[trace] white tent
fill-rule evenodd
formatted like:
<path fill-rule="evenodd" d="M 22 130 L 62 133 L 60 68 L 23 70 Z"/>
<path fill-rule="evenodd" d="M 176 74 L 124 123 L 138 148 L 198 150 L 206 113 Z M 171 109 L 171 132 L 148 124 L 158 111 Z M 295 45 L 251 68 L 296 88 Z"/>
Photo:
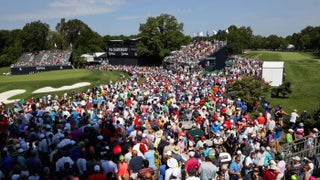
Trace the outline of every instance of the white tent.
<path fill-rule="evenodd" d="M 82 54 L 81 57 L 82 57 L 88 62 L 93 62 L 94 60 L 94 56 L 90 54 Z"/>
<path fill-rule="evenodd" d="M 272 86 L 278 86 L 282 84 L 283 80 L 284 62 L 282 61 L 276 61 L 278 62 L 270 61 L 266 61 L 268 62 L 263 62 L 262 78 Z"/>

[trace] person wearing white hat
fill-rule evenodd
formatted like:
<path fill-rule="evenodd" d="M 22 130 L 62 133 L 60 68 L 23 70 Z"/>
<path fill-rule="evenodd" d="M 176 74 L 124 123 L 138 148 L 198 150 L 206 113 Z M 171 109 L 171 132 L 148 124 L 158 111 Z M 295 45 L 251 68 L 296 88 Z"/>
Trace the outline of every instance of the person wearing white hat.
<path fill-rule="evenodd" d="M 295 108 L 291 113 L 290 118 L 290 123 L 291 127 L 294 127 L 296 122 L 297 118 L 299 118 L 299 114 L 298 116 L 297 111 Z"/>
<path fill-rule="evenodd" d="M 88 180 L 101 179 L 106 179 L 106 176 L 101 173 L 101 169 L 99 165 L 95 165 L 93 168 L 94 173 L 88 176 Z"/>
<path fill-rule="evenodd" d="M 219 133 L 217 133 L 213 140 L 213 144 L 215 148 L 215 151 L 220 152 L 222 147 L 224 152 L 225 151 L 226 151 L 224 147 L 222 146 L 224 141 L 223 142 L 223 138 L 221 138 Z"/>
<path fill-rule="evenodd" d="M 300 160 L 301 160 L 299 156 L 294 156 L 293 158 L 292 156 L 293 164 L 288 165 L 287 169 L 289 174 L 295 175 L 295 176 L 299 178 L 300 177 L 301 169 L 302 171 L 302 166 L 300 162 Z"/>
<path fill-rule="evenodd" d="M 165 175 L 165 180 L 174 179 L 181 179 L 181 169 L 178 165 L 178 163 L 176 159 L 172 158 L 171 158 L 167 160 L 167 166 L 170 167 L 166 170 Z"/>
<path fill-rule="evenodd" d="M 293 142 L 293 133 L 294 133 L 293 129 L 289 129 L 287 134 L 286 135 L 286 139 L 285 137 L 286 143 L 290 143 Z"/>
<path fill-rule="evenodd" d="M 194 151 L 190 151 L 188 154 L 190 158 L 185 162 L 185 172 L 187 173 L 190 168 L 192 168 L 196 170 L 200 167 L 199 161 L 194 157 L 195 153 Z"/>
<path fill-rule="evenodd" d="M 309 165 L 310 169 L 308 172 L 309 174 L 313 174 L 314 166 L 314 165 L 311 159 L 307 158 L 308 157 L 304 157 L 305 163 Z"/>
<path fill-rule="evenodd" d="M 297 127 L 295 132 L 296 134 L 296 139 L 300 139 L 304 137 L 305 135 L 304 125 L 301 121 L 301 123 L 299 123 L 298 128 Z"/>

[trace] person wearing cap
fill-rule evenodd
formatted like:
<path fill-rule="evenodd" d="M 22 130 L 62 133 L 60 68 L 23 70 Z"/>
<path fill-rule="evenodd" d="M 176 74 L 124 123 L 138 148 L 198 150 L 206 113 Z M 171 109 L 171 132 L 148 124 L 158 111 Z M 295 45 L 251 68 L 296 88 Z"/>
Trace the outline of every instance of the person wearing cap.
<path fill-rule="evenodd" d="M 198 171 L 200 175 L 200 179 L 203 180 L 208 180 L 212 178 L 213 177 L 215 177 L 218 170 L 218 168 L 212 163 L 212 159 L 208 156 L 206 156 L 204 160 L 206 160 L 201 163 L 201 164 Z"/>
<path fill-rule="evenodd" d="M 100 165 L 95 165 L 93 169 L 93 174 L 92 174 L 88 176 L 88 180 L 105 180 L 106 178 L 106 176 L 101 173 L 101 170 Z"/>
<path fill-rule="evenodd" d="M 289 129 L 287 134 L 286 135 L 286 139 L 285 137 L 286 143 L 292 143 L 293 142 L 293 138 L 294 130 L 293 129 Z"/>
<path fill-rule="evenodd" d="M 295 134 L 296 134 L 295 138 L 298 139 L 302 139 L 303 138 L 305 134 L 304 125 L 301 121 L 298 126 L 295 130 Z"/>
<path fill-rule="evenodd" d="M 125 160 L 124 156 L 122 155 L 119 156 L 119 161 L 117 167 L 118 168 L 117 177 L 118 180 L 127 180 L 129 179 L 129 175 L 128 164 Z"/>
<path fill-rule="evenodd" d="M 19 148 L 17 152 L 18 152 L 18 156 L 16 158 L 17 164 L 20 168 L 25 167 L 26 163 L 26 159 L 24 155 L 24 149 L 23 148 Z"/>
<path fill-rule="evenodd" d="M 185 163 L 185 172 L 187 173 L 190 168 L 192 168 L 196 171 L 200 166 L 199 161 L 193 156 L 195 156 L 195 152 L 193 151 L 189 151 L 188 156 L 189 154 L 189 158 Z"/>
<path fill-rule="evenodd" d="M 50 141 L 46 136 L 46 135 L 42 133 L 39 138 L 40 141 L 38 146 L 39 156 L 45 166 L 48 166 L 50 162 L 49 161 L 49 156 L 48 156 L 50 152 L 49 146 L 51 145 Z"/>
<path fill-rule="evenodd" d="M 309 172 L 308 170 L 309 174 L 311 174 L 312 176 L 314 168 L 314 164 L 313 164 L 312 160 L 306 157 L 303 159 L 305 160 L 305 164 L 308 164 L 310 168 Z"/>
<path fill-rule="evenodd" d="M 171 158 L 167 160 L 167 164 L 168 168 L 165 172 L 165 179 L 163 180 L 177 180 L 181 179 L 182 174 L 181 173 L 181 169 L 179 165 L 178 167 L 178 163 L 176 159 L 172 158 Z"/>
<path fill-rule="evenodd" d="M 271 166 L 270 164 L 270 167 L 265 169 L 262 174 L 262 179 L 265 180 L 275 180 L 277 177 L 279 173 L 278 169 L 276 165 L 272 164 Z"/>
<path fill-rule="evenodd" d="M 256 163 L 256 154 L 255 152 L 251 152 L 249 156 L 246 157 L 244 163 L 245 161 L 244 166 L 245 174 L 247 174 L 252 171 Z"/>
<path fill-rule="evenodd" d="M 280 173 L 283 174 L 285 173 L 286 167 L 286 163 L 283 159 L 283 156 L 279 153 L 277 154 L 276 154 L 275 158 L 276 166 L 277 166 Z"/>
<path fill-rule="evenodd" d="M 224 147 L 223 146 L 224 141 L 223 140 L 220 136 L 221 135 L 217 133 L 213 140 L 213 144 L 216 152 L 217 151 L 218 152 L 223 151 L 225 152 L 226 151 Z"/>
<path fill-rule="evenodd" d="M 181 155 L 181 152 L 179 146 L 175 146 L 173 150 L 172 151 L 172 158 L 175 158 L 178 162 L 180 165 L 184 163 L 184 161 Z"/>
<path fill-rule="evenodd" d="M 203 148 L 203 144 L 205 143 L 206 137 L 205 136 L 201 136 L 200 140 L 196 143 L 196 148 L 199 149 L 199 148 Z"/>
<path fill-rule="evenodd" d="M 299 115 L 297 113 L 297 109 L 295 109 L 291 112 L 290 119 L 290 124 L 292 128 L 295 127 L 296 121 L 298 117 L 299 119 Z"/>
<path fill-rule="evenodd" d="M 292 156 L 293 164 L 288 165 L 287 170 L 288 170 L 288 174 L 296 176 L 298 178 L 300 177 L 301 169 L 302 171 L 302 166 L 300 162 L 301 160 L 299 156 L 294 156 L 293 158 Z"/>

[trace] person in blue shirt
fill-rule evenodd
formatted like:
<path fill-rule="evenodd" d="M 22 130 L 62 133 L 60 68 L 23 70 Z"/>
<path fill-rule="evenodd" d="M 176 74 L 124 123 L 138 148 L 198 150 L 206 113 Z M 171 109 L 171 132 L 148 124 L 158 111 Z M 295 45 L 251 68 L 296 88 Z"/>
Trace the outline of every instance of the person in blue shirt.
<path fill-rule="evenodd" d="M 239 156 L 237 156 L 235 161 L 231 163 L 229 168 L 230 180 L 237 180 L 241 178 L 241 168 L 242 170 L 241 157 Z"/>
<path fill-rule="evenodd" d="M 221 126 L 218 121 L 215 121 L 211 128 L 212 132 L 215 134 L 220 130 L 220 126 Z"/>

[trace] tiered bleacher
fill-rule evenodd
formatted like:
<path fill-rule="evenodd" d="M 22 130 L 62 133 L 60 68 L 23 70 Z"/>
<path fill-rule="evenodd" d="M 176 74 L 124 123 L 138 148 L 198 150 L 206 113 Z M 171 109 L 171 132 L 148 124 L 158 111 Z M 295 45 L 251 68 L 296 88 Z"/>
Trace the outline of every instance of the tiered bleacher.
<path fill-rule="evenodd" d="M 50 50 L 46 51 L 28 52 L 27 52 L 22 55 L 15 64 L 11 65 L 11 73 L 14 74 L 27 74 L 45 71 L 55 70 L 62 69 L 71 69 L 72 67 L 71 65 L 72 51 L 58 50 Z"/>

